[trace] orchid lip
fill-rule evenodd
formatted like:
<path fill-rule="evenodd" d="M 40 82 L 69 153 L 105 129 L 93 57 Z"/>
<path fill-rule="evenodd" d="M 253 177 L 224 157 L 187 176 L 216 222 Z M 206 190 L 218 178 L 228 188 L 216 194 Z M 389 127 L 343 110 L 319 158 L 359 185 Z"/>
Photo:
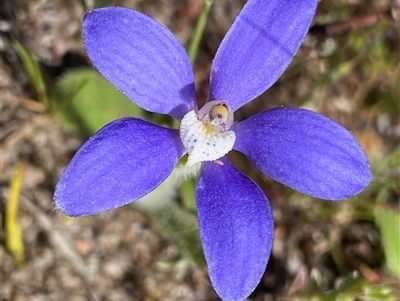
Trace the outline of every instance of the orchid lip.
<path fill-rule="evenodd" d="M 233 122 L 233 112 L 225 101 L 216 100 L 206 103 L 197 113 L 193 110 L 186 114 L 181 121 L 180 130 L 180 134 L 181 140 L 189 156 L 185 166 L 190 167 L 197 163 L 207 161 L 215 161 L 220 164 L 219 159 L 230 151 L 233 147 L 236 137 L 234 132 L 229 130 Z"/>

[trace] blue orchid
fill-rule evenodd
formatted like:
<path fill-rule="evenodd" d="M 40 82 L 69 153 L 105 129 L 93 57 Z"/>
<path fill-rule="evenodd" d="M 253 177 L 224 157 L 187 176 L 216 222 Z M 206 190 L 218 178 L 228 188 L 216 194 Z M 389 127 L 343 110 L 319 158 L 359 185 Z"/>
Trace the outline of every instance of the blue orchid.
<path fill-rule="evenodd" d="M 87 13 L 83 22 L 83 39 L 88 54 L 95 67 L 118 89 L 145 110 L 170 115 L 181 121 L 180 129 L 165 128 L 134 117 L 126 117 L 109 123 L 88 140 L 76 154 L 61 176 L 55 192 L 56 207 L 69 216 L 86 216 L 125 205 L 142 197 L 154 190 L 171 174 L 180 159 L 187 154 L 187 169 L 201 165 L 196 192 L 200 236 L 212 284 L 223 300 L 243 300 L 255 289 L 265 270 L 271 251 L 274 233 L 273 219 L 267 198 L 257 184 L 236 169 L 224 156 L 233 149 L 245 154 L 260 171 L 279 182 L 312 197 L 331 200 L 342 200 L 361 192 L 372 178 L 366 155 L 349 131 L 327 118 L 309 110 L 283 107 L 267 110 L 238 123 L 233 124 L 233 112 L 261 94 L 273 84 L 284 71 L 294 56 L 307 32 L 315 12 L 317 0 L 249 0 L 222 41 L 212 65 L 210 80 L 210 91 L 207 103 L 199 110 L 196 104 L 193 72 L 188 57 L 176 37 L 166 28 L 150 18 L 132 9 L 113 7 L 97 9 Z"/>

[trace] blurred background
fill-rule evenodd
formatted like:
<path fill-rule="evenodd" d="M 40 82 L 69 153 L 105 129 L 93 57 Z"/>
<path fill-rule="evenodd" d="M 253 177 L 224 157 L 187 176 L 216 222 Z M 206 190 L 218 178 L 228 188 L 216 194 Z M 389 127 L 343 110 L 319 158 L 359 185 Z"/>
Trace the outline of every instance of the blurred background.
<path fill-rule="evenodd" d="M 153 300 L 219 300 L 210 283 L 199 246 L 194 201 L 194 179 L 168 185 L 175 193 L 155 193 L 137 205 L 130 205 L 94 216 L 82 218 L 69 218 L 54 210 L 53 193 L 59 176 L 76 151 L 88 137 L 108 122 L 126 115 L 137 116 L 165 126 L 176 126 L 172 119 L 143 111 L 118 92 L 92 68 L 81 41 L 81 21 L 86 10 L 102 6 L 115 5 L 135 8 L 168 27 L 187 49 L 203 6 L 203 0 L 1 0 L 0 5 L 0 106 L 1 172 L 0 289 L 1 300 L 41 301 L 64 300 L 76 301 Z M 366 152 L 374 175 L 373 182 L 359 195 L 344 202 L 328 202 L 314 199 L 295 192 L 263 176 L 240 154 L 232 152 L 228 155 L 238 168 L 252 177 L 265 192 L 273 209 L 275 225 L 275 240 L 269 264 L 259 285 L 249 299 L 253 301 L 292 300 L 400 300 L 400 0 L 321 0 L 311 29 L 293 62 L 276 84 L 261 96 L 239 110 L 235 116 L 237 122 L 260 111 L 278 106 L 294 106 L 307 108 L 322 113 L 352 131 Z M 216 0 L 211 7 L 194 64 L 198 103 L 203 104 L 207 96 L 210 66 L 219 44 L 245 2 L 241 0 Z M 148 205 L 153 197 L 156 205 Z"/>

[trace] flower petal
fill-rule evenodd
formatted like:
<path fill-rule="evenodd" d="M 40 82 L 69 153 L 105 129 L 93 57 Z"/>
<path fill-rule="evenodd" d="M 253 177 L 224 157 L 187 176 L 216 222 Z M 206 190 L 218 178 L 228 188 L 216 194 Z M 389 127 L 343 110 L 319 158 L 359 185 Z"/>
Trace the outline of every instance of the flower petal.
<path fill-rule="evenodd" d="M 300 46 L 307 32 L 315 12 L 318 0 L 249 0 L 240 13 L 222 42 L 218 50 L 211 69 L 210 90 L 209 100 L 224 100 L 228 102 L 232 109 L 236 110 L 268 89 L 279 77 L 287 67 Z"/>
<path fill-rule="evenodd" d="M 95 67 L 117 88 L 144 109 L 153 112 L 172 115 L 180 120 L 188 111 L 195 109 L 194 79 L 191 64 L 184 49 L 174 35 L 165 27 L 148 17 L 132 9 L 117 7 L 108 7 L 93 10 L 86 14 L 83 23 L 83 38 L 86 50 Z"/>
<path fill-rule="evenodd" d="M 183 146 L 180 141 L 178 131 L 157 126 L 142 120 L 130 117 L 126 117 L 109 123 L 88 140 L 76 154 L 63 173 L 57 185 L 54 197 L 57 209 L 70 216 L 84 216 L 94 214 L 127 204 L 147 194 L 157 187 L 173 171 L 174 167 L 184 152 Z"/>
<path fill-rule="evenodd" d="M 301 192 L 317 198 L 333 200 L 340 200 L 348 198 L 360 192 L 367 186 L 371 179 L 371 174 L 368 162 L 364 152 L 351 133 L 340 125 L 321 115 L 305 109 L 285 108 L 274 108 L 260 113 L 233 126 L 237 138 L 233 148 L 246 154 L 256 167 L 273 179 Z"/>
<path fill-rule="evenodd" d="M 213 162 L 204 162 L 199 176 L 196 193 L 200 234 L 212 284 L 219 295 L 223 300 L 244 300 L 255 288 L 259 282 L 265 270 L 271 250 L 274 234 L 272 214 L 266 197 L 259 187 L 249 178 L 234 168 L 224 156 L 221 160 L 224 165 L 222 166 Z"/>

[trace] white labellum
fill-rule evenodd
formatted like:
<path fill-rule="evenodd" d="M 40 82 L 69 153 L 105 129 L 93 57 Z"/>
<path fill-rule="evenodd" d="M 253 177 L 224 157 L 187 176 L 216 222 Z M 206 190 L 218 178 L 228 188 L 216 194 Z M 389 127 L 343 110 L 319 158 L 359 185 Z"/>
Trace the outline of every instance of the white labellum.
<path fill-rule="evenodd" d="M 228 130 L 233 122 L 233 113 L 224 101 L 210 101 L 200 109 L 198 113 L 191 111 L 185 115 L 181 122 L 180 129 L 180 138 L 188 153 L 187 167 L 190 167 L 199 162 L 208 161 L 216 161 L 231 150 L 235 141 L 235 133 Z"/>

